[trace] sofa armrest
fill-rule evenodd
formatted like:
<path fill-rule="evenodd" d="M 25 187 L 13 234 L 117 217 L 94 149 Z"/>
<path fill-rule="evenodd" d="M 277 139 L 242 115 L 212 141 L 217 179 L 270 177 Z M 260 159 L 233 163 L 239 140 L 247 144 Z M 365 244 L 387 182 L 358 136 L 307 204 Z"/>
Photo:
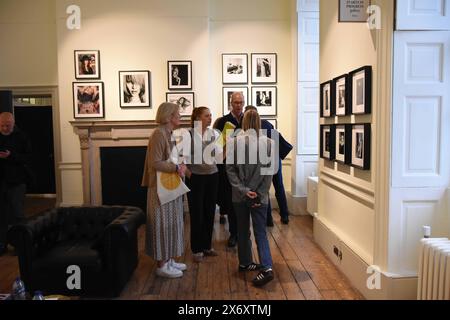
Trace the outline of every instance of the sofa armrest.
<path fill-rule="evenodd" d="M 134 207 L 124 207 L 125 209 L 123 213 L 118 217 L 114 220 L 113 220 L 109 226 L 123 228 L 123 230 L 129 233 L 138 230 L 139 226 L 145 223 L 145 216 L 143 212 L 140 208 Z"/>

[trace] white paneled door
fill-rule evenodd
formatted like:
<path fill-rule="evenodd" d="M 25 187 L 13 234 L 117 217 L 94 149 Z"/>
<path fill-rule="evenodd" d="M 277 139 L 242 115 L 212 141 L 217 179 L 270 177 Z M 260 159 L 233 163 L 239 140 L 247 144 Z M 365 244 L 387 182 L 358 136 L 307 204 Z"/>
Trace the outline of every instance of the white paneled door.
<path fill-rule="evenodd" d="M 396 30 L 450 30 L 450 0 L 397 0 L 397 5 Z"/>

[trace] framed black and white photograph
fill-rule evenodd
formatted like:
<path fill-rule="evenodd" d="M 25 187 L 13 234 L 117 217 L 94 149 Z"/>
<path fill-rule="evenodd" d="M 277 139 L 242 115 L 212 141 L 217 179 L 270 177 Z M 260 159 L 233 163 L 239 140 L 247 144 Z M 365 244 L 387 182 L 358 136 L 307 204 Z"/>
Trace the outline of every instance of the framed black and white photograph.
<path fill-rule="evenodd" d="M 240 92 L 243 94 L 244 98 L 244 107 L 249 104 L 248 103 L 248 88 L 246 87 L 223 87 L 223 115 L 224 115 L 228 114 L 231 110 L 231 98 L 232 94 L 236 92 Z"/>
<path fill-rule="evenodd" d="M 271 84 L 277 82 L 277 53 L 257 53 L 251 55 L 252 77 L 252 84 Z"/>
<path fill-rule="evenodd" d="M 222 80 L 223 84 L 248 84 L 248 55 L 241 53 L 239 54 L 222 54 Z"/>
<path fill-rule="evenodd" d="M 194 108 L 195 108 L 194 93 L 195 92 L 167 92 L 166 95 L 166 100 L 167 102 L 171 102 L 179 105 L 180 109 L 180 115 L 183 117 L 191 116 Z"/>
<path fill-rule="evenodd" d="M 372 66 L 366 66 L 353 71 L 348 75 L 350 76 L 349 87 L 351 87 L 351 108 L 352 114 L 371 114 L 372 86 Z"/>
<path fill-rule="evenodd" d="M 351 163 L 351 150 L 352 125 L 335 125 L 335 160 L 340 163 L 348 165 L 352 164 Z"/>
<path fill-rule="evenodd" d="M 104 95 L 103 82 L 73 82 L 73 98 L 74 118 L 104 118 Z"/>
<path fill-rule="evenodd" d="M 320 157 L 324 159 L 329 160 L 331 161 L 335 159 L 335 129 L 334 125 L 322 125 L 320 128 Z"/>
<path fill-rule="evenodd" d="M 168 71 L 167 69 L 168 77 L 168 90 L 192 90 L 192 61 L 168 61 Z"/>
<path fill-rule="evenodd" d="M 356 124 L 352 126 L 352 133 L 351 131 L 352 139 L 351 164 L 353 166 L 363 170 L 370 170 L 371 142 L 371 124 Z"/>
<path fill-rule="evenodd" d="M 334 99 L 333 94 L 334 90 L 332 90 L 332 81 L 327 81 L 329 82 L 322 83 L 320 86 L 320 116 L 323 117 L 332 117 L 334 114 Z"/>
<path fill-rule="evenodd" d="M 120 108 L 137 107 L 151 107 L 151 90 L 150 71 L 119 71 L 119 79 L 120 101 Z"/>
<path fill-rule="evenodd" d="M 334 94 L 331 95 L 334 96 L 335 116 L 345 116 L 351 114 L 351 110 L 349 101 L 351 101 L 349 96 L 349 92 L 347 89 L 349 86 L 349 75 L 343 75 L 338 77 L 333 80 L 332 90 L 334 90 Z"/>
<path fill-rule="evenodd" d="M 100 79 L 100 50 L 75 50 L 74 53 L 75 75 L 75 79 Z"/>
<path fill-rule="evenodd" d="M 267 118 L 263 120 L 266 120 L 273 125 L 274 129 L 278 129 L 277 123 L 277 119 L 276 119 Z"/>
<path fill-rule="evenodd" d="M 252 90 L 252 97 L 251 104 L 257 108 L 260 116 L 277 116 L 277 87 L 273 87 L 252 87 L 251 92 Z"/>

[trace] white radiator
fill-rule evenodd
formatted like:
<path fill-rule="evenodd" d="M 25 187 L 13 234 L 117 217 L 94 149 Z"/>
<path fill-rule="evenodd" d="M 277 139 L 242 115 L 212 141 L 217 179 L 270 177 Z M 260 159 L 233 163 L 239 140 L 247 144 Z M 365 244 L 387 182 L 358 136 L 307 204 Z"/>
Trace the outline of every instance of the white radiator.
<path fill-rule="evenodd" d="M 418 287 L 417 300 L 450 300 L 450 241 L 446 238 L 425 238 L 421 240 L 419 258 Z"/>

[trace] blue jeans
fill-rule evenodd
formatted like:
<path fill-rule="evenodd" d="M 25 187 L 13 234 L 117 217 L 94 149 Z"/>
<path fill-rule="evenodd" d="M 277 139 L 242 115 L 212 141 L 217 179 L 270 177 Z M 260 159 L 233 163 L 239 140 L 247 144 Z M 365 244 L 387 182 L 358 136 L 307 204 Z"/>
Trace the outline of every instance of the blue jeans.
<path fill-rule="evenodd" d="M 275 194 L 278 204 L 280 216 L 285 219 L 288 219 L 289 213 L 288 211 L 287 200 L 284 187 L 282 173 L 282 164 L 280 158 L 279 163 L 279 168 L 276 174 L 273 175 L 272 182 L 275 190 Z M 267 222 L 272 221 L 272 217 L 271 213 L 272 211 L 270 199 L 269 200 L 267 216 Z"/>
<path fill-rule="evenodd" d="M 237 223 L 238 239 L 238 256 L 240 265 L 246 266 L 252 263 L 252 248 L 250 236 L 250 217 L 251 217 L 260 263 L 263 269 L 272 268 L 272 259 L 268 240 L 266 232 L 267 206 L 264 204 L 257 208 L 249 208 L 246 203 L 233 203 L 235 210 Z"/>

